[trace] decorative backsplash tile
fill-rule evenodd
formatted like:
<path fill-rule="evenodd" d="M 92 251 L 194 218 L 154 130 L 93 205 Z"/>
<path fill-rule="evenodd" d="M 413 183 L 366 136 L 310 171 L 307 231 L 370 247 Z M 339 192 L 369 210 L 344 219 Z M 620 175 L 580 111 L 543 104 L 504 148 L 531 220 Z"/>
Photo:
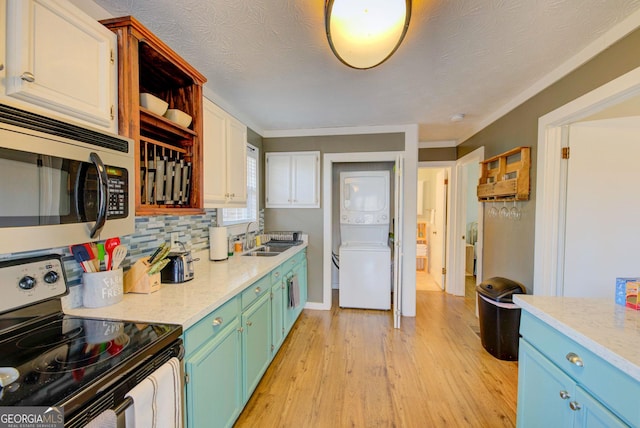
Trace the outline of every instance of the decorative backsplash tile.
<path fill-rule="evenodd" d="M 164 241 L 169 242 L 171 233 L 178 232 L 180 241 L 184 243 L 187 250 L 198 251 L 209 248 L 208 228 L 216 223 L 216 210 L 206 210 L 204 215 L 182 216 L 166 216 L 136 217 L 134 234 L 121 237 L 121 244 L 126 245 L 128 249 L 128 253 L 122 265 L 125 270 L 134 262 L 141 257 L 149 255 Z M 80 284 L 83 272 L 81 267 L 74 259 L 68 247 L 62 247 L 26 252 L 4 254 L 0 256 L 0 260 L 6 260 L 24 258 L 48 254 L 58 254 L 62 255 L 67 282 L 70 287 Z"/>
<path fill-rule="evenodd" d="M 180 216 L 158 216 L 136 217 L 134 234 L 121 237 L 121 244 L 127 246 L 128 250 L 127 256 L 121 265 L 125 271 L 137 260 L 142 257 L 151 255 L 156 248 L 163 242 L 170 242 L 171 233 L 179 232 L 179 241 L 185 245 L 185 249 L 196 252 L 209 248 L 209 227 L 216 225 L 216 209 L 206 210 L 204 215 Z M 58 254 L 62 256 L 65 273 L 72 296 L 73 306 L 77 306 L 78 294 L 74 287 L 81 284 L 83 271 L 80 265 L 74 259 L 68 247 L 62 247 L 26 252 L 2 254 L 0 260 L 9 260 L 49 254 Z M 261 210 L 259 220 L 260 230 L 264 229 L 264 210 Z"/>

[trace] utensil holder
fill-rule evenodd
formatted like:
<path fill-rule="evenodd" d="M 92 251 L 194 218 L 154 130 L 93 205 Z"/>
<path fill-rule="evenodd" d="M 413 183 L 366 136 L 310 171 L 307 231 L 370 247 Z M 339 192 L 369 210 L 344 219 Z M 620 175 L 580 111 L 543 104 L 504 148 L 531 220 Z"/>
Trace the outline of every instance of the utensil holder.
<path fill-rule="evenodd" d="M 123 297 L 123 270 L 121 269 L 83 274 L 83 304 L 85 307 L 94 308 L 106 306 L 120 302 Z"/>
<path fill-rule="evenodd" d="M 124 276 L 124 293 L 133 293 L 150 294 L 160 289 L 161 281 L 160 272 L 149 275 L 148 272 L 151 267 L 147 258 L 141 258 L 136 261 L 132 267 L 128 270 Z"/>

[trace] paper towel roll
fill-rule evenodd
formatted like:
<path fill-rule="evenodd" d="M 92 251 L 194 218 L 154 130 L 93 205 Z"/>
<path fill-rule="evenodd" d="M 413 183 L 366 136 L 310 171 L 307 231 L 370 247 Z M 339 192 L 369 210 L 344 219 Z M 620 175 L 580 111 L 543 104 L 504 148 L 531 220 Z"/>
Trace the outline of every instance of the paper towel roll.
<path fill-rule="evenodd" d="M 209 229 L 210 247 L 209 251 L 210 255 L 210 260 L 215 261 L 219 261 L 228 259 L 228 254 L 227 227 L 210 227 Z"/>

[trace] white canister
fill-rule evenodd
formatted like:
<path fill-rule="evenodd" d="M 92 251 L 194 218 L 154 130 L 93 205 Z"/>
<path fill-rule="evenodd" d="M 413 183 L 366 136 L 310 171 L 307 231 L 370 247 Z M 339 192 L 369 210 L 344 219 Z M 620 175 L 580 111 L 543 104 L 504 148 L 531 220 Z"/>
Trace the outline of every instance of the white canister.
<path fill-rule="evenodd" d="M 209 252 L 210 256 L 210 260 L 215 261 L 220 261 L 228 259 L 228 246 L 227 227 L 210 227 L 209 230 L 210 245 Z"/>
<path fill-rule="evenodd" d="M 123 268 L 119 269 L 92 273 L 83 273 L 83 304 L 85 307 L 94 308 L 106 306 L 120 302 L 123 298 Z"/>

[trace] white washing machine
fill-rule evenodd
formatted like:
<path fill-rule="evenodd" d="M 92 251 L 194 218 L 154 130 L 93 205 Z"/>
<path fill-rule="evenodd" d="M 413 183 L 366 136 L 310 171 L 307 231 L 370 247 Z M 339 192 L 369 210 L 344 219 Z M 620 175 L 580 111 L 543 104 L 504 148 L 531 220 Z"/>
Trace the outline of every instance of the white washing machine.
<path fill-rule="evenodd" d="M 357 243 L 344 243 L 339 248 L 340 267 L 339 272 L 339 307 L 354 308 L 389 310 L 391 306 L 390 279 L 390 247 L 383 244 Z"/>
<path fill-rule="evenodd" d="M 355 171 L 353 172 L 340 172 L 340 227 L 342 243 L 339 248 L 339 307 L 389 310 L 391 306 L 391 252 L 388 242 L 390 215 L 389 201 L 390 182 L 389 171 Z"/>

